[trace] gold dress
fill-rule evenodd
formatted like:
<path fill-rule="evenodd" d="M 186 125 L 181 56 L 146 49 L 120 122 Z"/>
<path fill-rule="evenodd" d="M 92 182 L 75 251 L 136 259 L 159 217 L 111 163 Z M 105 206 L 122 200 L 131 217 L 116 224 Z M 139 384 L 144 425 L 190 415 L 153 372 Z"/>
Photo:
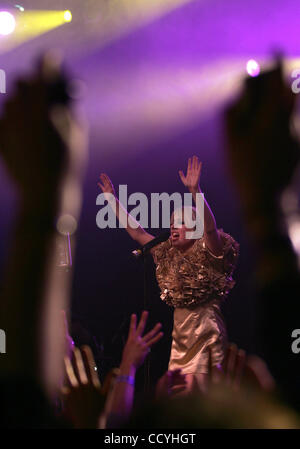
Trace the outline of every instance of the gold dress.
<path fill-rule="evenodd" d="M 235 284 L 232 276 L 238 257 L 239 246 L 231 236 L 219 230 L 220 236 L 223 243 L 223 251 L 221 256 L 214 256 L 205 245 L 204 238 L 195 241 L 192 247 L 184 254 L 173 247 L 170 240 L 162 243 L 154 249 L 154 258 L 156 265 L 156 276 L 161 292 L 161 299 L 174 308 L 174 319 L 171 352 L 169 364 L 169 370 L 181 368 L 183 374 L 193 374 L 208 373 L 209 348 L 211 352 L 212 365 L 216 365 L 222 363 L 227 340 L 226 329 L 220 308 L 221 303 Z"/>

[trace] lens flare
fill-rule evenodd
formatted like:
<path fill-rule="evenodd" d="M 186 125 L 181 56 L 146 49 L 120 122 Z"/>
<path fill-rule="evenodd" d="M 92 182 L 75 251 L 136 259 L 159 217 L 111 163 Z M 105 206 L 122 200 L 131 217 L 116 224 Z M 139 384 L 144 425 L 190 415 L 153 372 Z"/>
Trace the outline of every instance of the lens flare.
<path fill-rule="evenodd" d="M 66 22 L 71 22 L 72 20 L 72 15 L 71 11 L 67 10 L 64 13 L 64 18 Z"/>
<path fill-rule="evenodd" d="M 15 29 L 16 24 L 14 16 L 10 13 L 6 11 L 0 11 L 0 35 L 8 35 L 12 33 Z"/>
<path fill-rule="evenodd" d="M 254 60 L 252 59 L 247 62 L 247 72 L 250 76 L 255 77 L 259 75 L 260 71 L 260 67 L 258 63 Z"/>
<path fill-rule="evenodd" d="M 18 10 L 19 8 L 19 11 L 24 12 L 25 10 L 23 6 L 16 4 L 15 6 Z"/>

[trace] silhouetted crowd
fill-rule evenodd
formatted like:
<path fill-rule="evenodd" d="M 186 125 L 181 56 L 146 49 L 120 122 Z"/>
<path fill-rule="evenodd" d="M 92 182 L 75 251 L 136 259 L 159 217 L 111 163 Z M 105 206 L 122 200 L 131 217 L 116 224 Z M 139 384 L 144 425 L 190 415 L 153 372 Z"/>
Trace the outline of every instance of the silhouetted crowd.
<path fill-rule="evenodd" d="M 14 93 L 6 101 L 0 122 L 0 157 L 18 194 L 18 211 L 15 220 L 11 246 L 3 275 L 0 302 L 0 327 L 7 335 L 6 353 L 0 355 L 0 390 L 1 428 L 98 428 L 106 429 L 129 428 L 141 429 L 150 428 L 300 428 L 300 354 L 292 350 L 292 344 L 298 334 L 292 333 L 299 328 L 300 306 L 300 280 L 297 254 L 292 243 L 282 203 L 283 194 L 291 191 L 299 157 L 299 142 L 292 126 L 296 97 L 285 83 L 280 62 L 275 62 L 275 68 L 255 78 L 247 78 L 239 96 L 224 113 L 226 159 L 240 199 L 245 226 L 255 249 L 255 281 L 258 294 L 257 339 L 263 358 L 247 354 L 233 343 L 228 346 L 222 366 L 213 365 L 208 349 L 208 382 L 202 392 L 187 389 L 186 376 L 178 369 L 167 371 L 159 380 L 152 395 L 145 395 L 144 401 L 135 402 L 135 380 L 137 370 L 143 365 L 150 350 L 163 336 L 160 323 L 145 333 L 148 312 L 144 311 L 140 318 L 132 314 L 127 341 L 123 350 L 120 366 L 109 372 L 101 384 L 93 354 L 89 346 L 75 347 L 68 329 L 71 275 L 57 267 L 56 255 L 62 236 L 72 232 L 72 218 L 77 221 L 81 206 L 81 187 L 88 142 L 87 127 L 83 120 L 76 117 L 68 93 L 68 78 L 54 54 L 48 53 L 40 60 L 30 78 L 17 80 Z"/>

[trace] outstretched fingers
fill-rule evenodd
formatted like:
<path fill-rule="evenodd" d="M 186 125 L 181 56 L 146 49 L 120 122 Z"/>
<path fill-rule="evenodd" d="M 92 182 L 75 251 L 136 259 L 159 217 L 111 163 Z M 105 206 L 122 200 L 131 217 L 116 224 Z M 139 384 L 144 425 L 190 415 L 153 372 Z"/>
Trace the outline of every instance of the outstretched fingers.
<path fill-rule="evenodd" d="M 185 185 L 186 183 L 186 177 L 184 175 L 183 171 L 181 170 L 180 169 L 179 174 L 180 178 L 183 184 Z"/>
<path fill-rule="evenodd" d="M 224 363 L 224 366 L 226 382 L 229 385 L 231 385 L 235 388 L 239 388 L 243 375 L 246 362 L 246 354 L 244 350 L 240 349 L 234 344 L 230 344 L 228 348 Z"/>
<path fill-rule="evenodd" d="M 137 336 L 141 336 L 143 334 L 146 324 L 148 317 L 148 311 L 143 311 L 138 326 L 136 330 L 136 334 Z"/>
<path fill-rule="evenodd" d="M 195 171 L 197 168 L 198 164 L 198 160 L 197 156 L 194 155 L 192 159 L 192 167 Z"/>
<path fill-rule="evenodd" d="M 64 360 L 65 370 L 66 374 L 66 378 L 67 384 L 71 387 L 75 388 L 79 386 L 79 382 L 78 381 L 73 368 L 72 363 L 69 357 L 65 355 Z"/>
<path fill-rule="evenodd" d="M 194 155 L 192 159 L 192 167 L 193 171 L 195 171 L 199 173 L 200 173 L 202 165 L 202 162 L 199 161 L 198 157 Z"/>
<path fill-rule="evenodd" d="M 92 384 L 97 387 L 101 387 L 100 383 L 99 378 L 95 369 L 96 365 L 92 351 L 90 347 L 86 345 L 85 345 L 81 347 L 81 352 L 84 365 L 88 380 Z"/>
<path fill-rule="evenodd" d="M 148 344 L 157 334 L 161 328 L 162 327 L 161 323 L 157 323 L 152 330 L 148 332 L 148 333 L 144 335 L 143 340 L 144 342 Z M 162 335 L 162 332 L 161 333 Z"/>
<path fill-rule="evenodd" d="M 236 360 L 238 349 L 236 345 L 231 343 L 228 347 L 224 363 L 225 378 L 227 384 L 231 384 L 233 379 Z"/>
<path fill-rule="evenodd" d="M 75 347 L 73 351 L 74 357 L 74 363 L 76 367 L 76 370 L 78 374 L 79 380 L 81 384 L 87 384 L 88 382 L 87 374 L 86 371 L 82 356 L 82 355 L 79 349 Z"/>
<path fill-rule="evenodd" d="M 96 184 L 104 191 L 105 189 L 105 179 L 103 175 L 104 174 L 100 174 L 99 179 L 101 180 Z"/>
<path fill-rule="evenodd" d="M 233 382 L 235 388 L 239 389 L 242 379 L 246 362 L 246 353 L 244 350 L 240 349 L 239 349 L 237 354 L 236 361 L 235 374 Z"/>
<path fill-rule="evenodd" d="M 146 346 L 149 348 L 154 344 L 158 342 L 163 336 L 163 332 L 159 332 L 159 333 L 149 340 L 147 341 Z"/>
<path fill-rule="evenodd" d="M 135 335 L 136 331 L 136 326 L 137 318 L 136 314 L 132 314 L 131 317 L 130 322 L 130 326 L 129 331 L 128 338 L 132 338 Z"/>
<path fill-rule="evenodd" d="M 199 162 L 197 170 L 198 171 L 198 175 L 200 175 L 202 168 L 202 162 Z"/>
<path fill-rule="evenodd" d="M 191 170 L 192 166 L 192 159 L 190 158 L 189 157 L 188 161 L 187 176 Z"/>

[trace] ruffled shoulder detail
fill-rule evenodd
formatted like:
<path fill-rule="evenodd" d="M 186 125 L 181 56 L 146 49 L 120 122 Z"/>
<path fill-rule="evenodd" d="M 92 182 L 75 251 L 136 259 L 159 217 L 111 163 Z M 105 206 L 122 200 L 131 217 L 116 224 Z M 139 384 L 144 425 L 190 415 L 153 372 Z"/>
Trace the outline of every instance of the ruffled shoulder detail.
<path fill-rule="evenodd" d="M 239 256 L 239 251 L 240 245 L 235 241 L 231 235 L 227 234 L 222 230 L 220 230 L 222 240 L 224 241 L 223 253 L 224 267 L 225 272 L 232 274 L 236 267 Z"/>
<path fill-rule="evenodd" d="M 227 233 L 224 232 L 222 228 L 218 230 L 223 246 L 222 256 L 215 256 L 205 245 L 204 239 L 201 239 L 202 244 L 207 254 L 208 259 L 211 264 L 216 268 L 214 269 L 220 270 L 229 275 L 233 275 L 232 274 L 236 267 L 239 255 L 239 244 L 235 241 L 233 237 Z"/>
<path fill-rule="evenodd" d="M 156 277 L 161 290 L 161 299 L 171 306 L 176 307 L 191 307 L 201 304 L 205 304 L 213 300 L 224 299 L 235 284 L 232 275 L 236 265 L 239 253 L 239 244 L 230 236 L 221 229 L 219 230 L 223 245 L 223 253 L 219 256 L 215 256 L 211 252 L 205 245 L 204 238 L 196 240 L 190 251 L 184 254 L 180 253 L 177 249 L 172 246 L 170 241 L 164 242 L 157 246 L 153 252 L 154 258 L 156 265 Z"/>

